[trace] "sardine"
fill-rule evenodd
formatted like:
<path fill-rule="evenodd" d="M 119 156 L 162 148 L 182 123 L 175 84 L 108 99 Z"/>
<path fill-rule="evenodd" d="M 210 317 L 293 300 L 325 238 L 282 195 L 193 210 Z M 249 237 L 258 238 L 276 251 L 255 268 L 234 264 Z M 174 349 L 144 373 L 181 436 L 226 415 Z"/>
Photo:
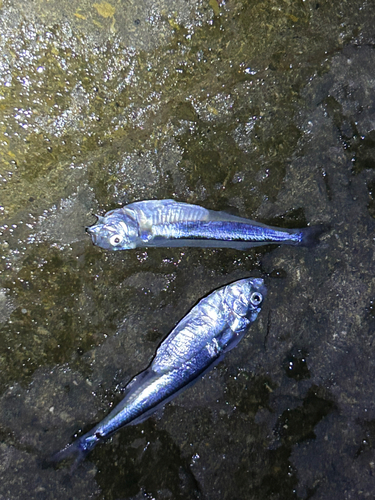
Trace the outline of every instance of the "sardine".
<path fill-rule="evenodd" d="M 160 345 L 150 366 L 132 379 L 124 389 L 124 398 L 105 418 L 88 432 L 55 454 L 49 461 L 55 463 L 75 456 L 74 468 L 98 443 L 105 440 L 119 429 L 127 425 L 136 424 L 146 419 L 156 410 L 203 376 L 207 371 L 220 362 L 225 354 L 237 345 L 257 317 L 267 290 L 261 278 L 245 278 L 218 289 L 199 302 L 177 325 Z"/>
<path fill-rule="evenodd" d="M 252 247 L 269 244 L 284 244 L 308 246 L 314 243 L 325 228 L 319 225 L 300 229 L 286 229 L 269 226 L 248 219 L 235 216 L 222 212 L 209 210 L 200 206 L 168 200 L 149 200 L 131 203 L 121 208 L 107 212 L 104 216 L 97 216 L 98 221 L 86 230 L 91 236 L 94 244 L 108 250 L 123 250 L 144 247 L 204 247 L 231 248 L 242 250 Z"/>

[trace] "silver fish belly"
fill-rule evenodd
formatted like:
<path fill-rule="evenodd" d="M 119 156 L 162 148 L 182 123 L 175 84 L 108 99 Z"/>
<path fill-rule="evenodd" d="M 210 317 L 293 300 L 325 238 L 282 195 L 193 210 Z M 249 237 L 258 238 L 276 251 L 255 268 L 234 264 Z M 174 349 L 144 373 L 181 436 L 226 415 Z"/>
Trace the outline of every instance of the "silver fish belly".
<path fill-rule="evenodd" d="M 128 204 L 122 208 L 110 211 L 103 216 L 98 216 L 98 222 L 86 230 L 92 237 L 93 244 L 109 250 L 122 250 L 143 247 L 213 247 L 232 248 L 242 250 L 255 246 L 270 244 L 286 244 L 308 246 L 315 242 L 324 229 L 321 225 L 298 229 L 285 229 L 269 226 L 245 218 L 237 217 L 226 213 L 206 209 L 200 206 L 175 201 L 168 200 L 147 200 Z"/>
<path fill-rule="evenodd" d="M 220 361 L 227 352 L 237 345 L 259 314 L 266 291 L 263 280 L 258 278 L 246 278 L 218 289 L 200 301 L 177 325 L 159 347 L 150 366 L 131 380 L 125 389 L 125 397 L 105 418 L 90 431 L 54 455 L 50 461 L 57 462 L 75 456 L 75 466 L 101 441 L 105 440 L 121 427 L 143 421 L 157 409 L 193 383 Z"/>

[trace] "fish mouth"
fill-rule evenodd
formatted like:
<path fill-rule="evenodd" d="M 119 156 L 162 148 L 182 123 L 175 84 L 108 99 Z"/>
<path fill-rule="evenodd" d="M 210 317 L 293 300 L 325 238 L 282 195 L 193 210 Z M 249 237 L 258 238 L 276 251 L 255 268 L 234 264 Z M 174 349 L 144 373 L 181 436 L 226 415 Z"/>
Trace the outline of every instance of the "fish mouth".
<path fill-rule="evenodd" d="M 85 227 L 86 234 L 87 232 L 91 238 L 93 243 L 96 244 L 97 240 L 97 236 L 95 226 Z"/>
<path fill-rule="evenodd" d="M 97 234 L 101 229 L 105 220 L 105 218 L 99 215 L 95 214 L 93 214 L 97 219 L 96 223 L 90 226 L 86 226 L 85 231 L 91 236 L 94 243 L 96 243 L 97 239 Z"/>

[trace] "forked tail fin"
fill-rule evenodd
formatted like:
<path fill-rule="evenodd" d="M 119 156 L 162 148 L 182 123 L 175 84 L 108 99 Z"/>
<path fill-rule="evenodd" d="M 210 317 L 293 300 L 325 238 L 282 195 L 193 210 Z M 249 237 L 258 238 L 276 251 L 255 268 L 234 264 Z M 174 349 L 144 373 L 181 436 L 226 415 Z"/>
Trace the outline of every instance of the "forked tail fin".
<path fill-rule="evenodd" d="M 302 238 L 298 245 L 307 247 L 311 247 L 316 245 L 319 243 L 319 239 L 322 234 L 330 229 L 330 226 L 327 224 L 320 224 L 301 229 Z"/>
<path fill-rule="evenodd" d="M 71 475 L 77 468 L 81 462 L 85 459 L 87 455 L 95 446 L 99 440 L 95 435 L 89 435 L 85 434 L 87 435 L 82 436 L 75 441 L 54 454 L 49 458 L 45 460 L 45 466 L 53 466 L 63 461 L 68 460 L 75 459 L 71 467 L 70 471 Z"/>

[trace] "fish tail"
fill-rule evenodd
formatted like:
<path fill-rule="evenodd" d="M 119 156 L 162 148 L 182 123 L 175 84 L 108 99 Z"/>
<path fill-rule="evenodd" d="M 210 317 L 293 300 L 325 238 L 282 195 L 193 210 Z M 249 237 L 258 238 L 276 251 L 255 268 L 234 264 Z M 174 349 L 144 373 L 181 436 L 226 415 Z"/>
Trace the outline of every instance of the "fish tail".
<path fill-rule="evenodd" d="M 87 455 L 94 447 L 98 441 L 97 439 L 91 439 L 84 435 L 79 438 L 75 441 L 52 455 L 49 459 L 45 460 L 45 466 L 54 466 L 63 461 L 67 460 L 74 459 L 73 463 L 70 470 L 71 475 L 75 471 L 81 462 L 85 459 Z"/>
<path fill-rule="evenodd" d="M 320 224 L 301 229 L 301 239 L 297 245 L 308 247 L 312 247 L 318 244 L 320 236 L 330 228 L 327 224 Z"/>

